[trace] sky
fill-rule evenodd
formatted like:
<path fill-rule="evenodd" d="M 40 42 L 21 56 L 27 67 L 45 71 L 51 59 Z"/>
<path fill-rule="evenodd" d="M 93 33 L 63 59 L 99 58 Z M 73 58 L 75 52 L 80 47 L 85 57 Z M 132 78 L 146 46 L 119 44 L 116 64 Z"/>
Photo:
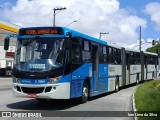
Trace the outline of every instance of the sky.
<path fill-rule="evenodd" d="M 140 34 L 139 36 L 140 26 L 141 26 L 142 50 L 152 46 L 151 43 L 152 40 L 159 40 L 160 36 L 160 0 L 0 0 L 0 19 L 7 22 L 18 25 L 21 27 L 46 26 L 53 26 L 53 8 L 64 7 L 68 9 L 60 11 L 61 12 L 56 11 L 56 26 L 67 26 L 68 28 L 76 30 L 83 33 L 94 37 L 99 38 L 100 32 L 105 32 L 109 33 L 102 36 L 101 39 L 110 43 L 111 43 L 128 48 L 137 50 L 139 47 L 139 42 Z M 76 20 L 78 22 L 72 22 Z"/>

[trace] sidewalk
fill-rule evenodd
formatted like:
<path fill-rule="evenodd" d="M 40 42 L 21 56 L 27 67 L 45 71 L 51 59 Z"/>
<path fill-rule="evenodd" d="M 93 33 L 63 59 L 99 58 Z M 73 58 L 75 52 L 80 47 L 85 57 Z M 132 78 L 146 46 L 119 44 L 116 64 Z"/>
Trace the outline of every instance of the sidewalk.
<path fill-rule="evenodd" d="M 12 78 L 11 77 L 5 78 L 6 77 L 1 77 L 0 80 L 0 88 L 11 88 L 12 84 Z"/>

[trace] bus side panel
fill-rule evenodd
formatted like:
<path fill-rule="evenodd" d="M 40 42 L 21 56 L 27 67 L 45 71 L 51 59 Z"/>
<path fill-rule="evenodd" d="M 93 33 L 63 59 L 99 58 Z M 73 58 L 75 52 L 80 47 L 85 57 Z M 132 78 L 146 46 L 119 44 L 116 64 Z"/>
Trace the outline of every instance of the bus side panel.
<path fill-rule="evenodd" d="M 115 85 L 117 77 L 118 75 L 119 81 L 119 86 L 122 86 L 122 66 L 120 65 L 107 65 L 109 66 L 108 69 L 108 79 L 109 77 L 108 82 L 108 91 L 114 91 L 115 89 Z"/>
<path fill-rule="evenodd" d="M 85 78 L 90 77 L 88 76 L 92 74 L 91 72 L 92 64 L 90 63 L 84 63 L 84 64 L 72 72 L 71 83 L 71 91 L 70 89 L 71 96 L 69 97 L 74 98 L 82 96 L 82 89 Z M 92 84 L 89 85 L 91 86 L 90 89 L 92 86 Z"/>
<path fill-rule="evenodd" d="M 152 64 L 148 65 L 147 66 L 147 79 L 152 79 L 154 75 L 153 73 L 155 73 L 155 68 L 156 70 L 155 65 L 150 65 Z"/>
<path fill-rule="evenodd" d="M 138 78 L 140 82 L 141 78 L 141 65 L 130 65 L 130 83 L 135 83 Z"/>
<path fill-rule="evenodd" d="M 157 64 L 156 72 L 157 72 L 155 76 L 156 77 L 160 76 L 159 75 L 159 66 Z"/>
<path fill-rule="evenodd" d="M 98 87 L 99 94 L 103 93 L 108 92 L 108 64 L 99 64 L 99 74 Z"/>

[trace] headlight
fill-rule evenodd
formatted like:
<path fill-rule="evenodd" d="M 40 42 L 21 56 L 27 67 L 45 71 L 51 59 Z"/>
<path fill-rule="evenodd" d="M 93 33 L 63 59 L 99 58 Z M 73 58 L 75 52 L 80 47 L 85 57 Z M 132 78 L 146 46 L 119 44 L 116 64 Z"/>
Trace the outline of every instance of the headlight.
<path fill-rule="evenodd" d="M 54 78 L 49 78 L 49 83 L 57 82 L 61 77 L 56 77 Z"/>
<path fill-rule="evenodd" d="M 13 82 L 18 83 L 20 82 L 20 78 L 13 77 Z"/>

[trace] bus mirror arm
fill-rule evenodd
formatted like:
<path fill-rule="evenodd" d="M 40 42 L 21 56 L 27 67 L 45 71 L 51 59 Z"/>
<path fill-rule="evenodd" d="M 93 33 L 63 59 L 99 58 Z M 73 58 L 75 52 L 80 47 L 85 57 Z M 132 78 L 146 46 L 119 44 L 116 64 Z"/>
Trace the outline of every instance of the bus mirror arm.
<path fill-rule="evenodd" d="M 7 36 L 4 40 L 4 50 L 8 50 L 9 46 L 10 38 L 8 37 Z"/>

